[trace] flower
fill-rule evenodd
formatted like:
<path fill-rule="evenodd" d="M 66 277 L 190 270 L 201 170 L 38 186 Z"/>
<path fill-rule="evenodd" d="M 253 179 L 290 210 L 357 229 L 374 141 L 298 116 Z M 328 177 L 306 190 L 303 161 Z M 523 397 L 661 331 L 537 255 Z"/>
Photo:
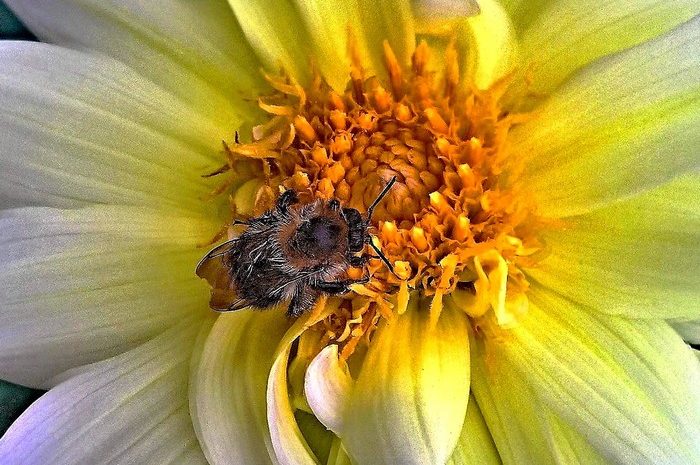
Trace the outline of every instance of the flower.
<path fill-rule="evenodd" d="M 698 6 L 692 3 L 614 2 L 604 7 L 578 2 L 479 2 L 479 15 L 459 2 L 368 2 L 196 2 L 11 2 L 7 3 L 39 38 L 58 45 L 0 42 L 2 122 L 0 244 L 0 378 L 50 390 L 17 420 L 0 441 L 1 463 L 282 463 L 435 464 L 502 463 L 700 463 L 700 363 L 685 340 L 698 343 L 698 118 Z M 355 288 L 351 299 L 323 298 L 315 310 L 292 322 L 279 311 L 241 311 L 215 317 L 206 307 L 208 287 L 194 276 L 194 266 L 232 214 L 253 216 L 272 201 L 279 183 L 365 208 L 389 170 L 400 175 L 397 185 L 377 211 L 376 233 L 398 276 L 371 262 L 373 281 Z"/>

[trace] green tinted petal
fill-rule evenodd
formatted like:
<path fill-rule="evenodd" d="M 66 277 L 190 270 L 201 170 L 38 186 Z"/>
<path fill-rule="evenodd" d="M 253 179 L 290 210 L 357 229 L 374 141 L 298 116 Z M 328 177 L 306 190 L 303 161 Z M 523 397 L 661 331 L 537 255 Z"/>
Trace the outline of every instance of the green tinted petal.
<path fill-rule="evenodd" d="M 470 397 L 465 421 L 459 441 L 447 465 L 498 465 L 502 463 L 494 442 L 476 400 L 472 395 Z"/>
<path fill-rule="evenodd" d="M 687 318 L 700 317 L 700 176 L 694 174 L 681 177 L 666 185 L 634 198 L 581 216 L 568 218 L 563 228 L 544 232 L 541 237 L 546 244 L 547 257 L 536 266 L 526 271 L 528 275 L 553 290 L 575 301 L 605 313 L 624 315 L 637 318 Z"/>
<path fill-rule="evenodd" d="M 503 389 L 510 389 L 512 379 L 522 378 L 534 398 L 575 431 L 584 436 L 592 447 L 614 463 L 656 464 L 661 463 L 686 464 L 697 463 L 700 458 L 700 365 L 691 350 L 665 322 L 657 320 L 630 320 L 591 311 L 533 285 L 530 294 L 530 311 L 520 324 L 501 339 L 487 339 L 481 347 L 487 375 L 505 384 Z M 482 409 L 484 404 L 479 397 L 483 390 L 476 387 L 478 371 L 475 367 L 474 391 Z M 489 412 L 484 409 L 486 420 L 490 421 Z M 565 449 L 560 454 L 570 455 Z"/>
<path fill-rule="evenodd" d="M 657 39 L 616 55 L 602 59 L 589 66 L 558 90 L 532 115 L 532 119 L 511 131 L 510 146 L 513 160 L 522 160 L 525 169 L 521 185 L 533 196 L 541 215 L 559 217 L 579 214 L 652 188 L 700 166 L 697 150 L 700 145 L 700 44 L 700 16 Z"/>
<path fill-rule="evenodd" d="M 700 320 L 670 320 L 669 322 L 672 326 L 686 342 L 697 345 L 700 345 Z"/>
<path fill-rule="evenodd" d="M 536 93 L 550 93 L 573 72 L 598 58 L 636 45 L 665 33 L 699 13 L 700 7 L 695 0 L 684 0 L 668 2 L 659 2 L 655 0 L 601 2 L 591 1 L 558 0 L 554 1 L 517 2 L 511 1 L 506 2 L 514 14 L 514 21 L 521 35 L 522 64 L 531 80 L 528 91 Z"/>

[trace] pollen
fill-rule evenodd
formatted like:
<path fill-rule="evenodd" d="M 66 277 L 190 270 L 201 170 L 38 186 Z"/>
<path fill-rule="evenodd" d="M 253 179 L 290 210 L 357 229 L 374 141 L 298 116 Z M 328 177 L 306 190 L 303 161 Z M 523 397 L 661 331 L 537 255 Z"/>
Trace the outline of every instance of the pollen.
<path fill-rule="evenodd" d="M 260 99 L 260 108 L 269 114 L 269 121 L 253 129 L 253 142 L 228 146 L 230 164 L 244 157 L 261 163 L 263 181 L 256 196 L 256 210 L 264 210 L 275 196 L 268 194 L 278 189 L 292 189 L 325 199 L 336 198 L 345 206 L 364 212 L 392 176 L 398 180 L 374 212 L 371 231 L 394 269 L 390 270 L 379 260 L 369 261 L 370 282 L 356 286 L 334 313 L 317 325 L 327 341 L 342 344 L 342 356 L 347 358 L 361 340 L 369 338 L 378 321 L 405 312 L 409 298 L 415 291 L 433 299 L 429 309 L 432 321 L 438 319 L 446 299 L 453 299 L 481 329 L 489 324 L 508 329 L 527 311 L 527 282 L 520 268 L 532 265 L 542 246 L 536 237 L 540 222 L 527 196 L 511 186 L 510 176 L 521 168 L 507 149 L 507 131 L 524 117 L 507 113 L 498 104 L 506 84 L 498 82 L 487 90 L 479 90 L 461 80 L 457 52 L 451 44 L 443 51 L 442 69 L 431 69 L 433 51 L 423 42 L 416 49 L 410 64 L 400 63 L 388 43 L 383 44 L 385 70 L 370 74 L 354 53 L 347 86 L 343 91 L 331 88 L 317 72 L 309 85 L 302 87 L 289 76 L 265 76 L 275 92 Z"/>

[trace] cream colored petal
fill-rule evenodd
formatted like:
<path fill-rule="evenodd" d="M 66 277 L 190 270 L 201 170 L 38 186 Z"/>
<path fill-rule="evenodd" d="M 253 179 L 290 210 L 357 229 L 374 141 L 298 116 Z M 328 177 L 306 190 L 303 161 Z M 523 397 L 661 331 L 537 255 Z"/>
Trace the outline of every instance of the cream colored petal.
<path fill-rule="evenodd" d="M 466 17 L 478 15 L 480 12 L 480 3 L 475 0 L 413 0 L 411 4 L 417 20 L 426 21 L 436 20 L 441 21 L 447 19 L 461 19 Z"/>
<path fill-rule="evenodd" d="M 582 216 L 568 218 L 562 227 L 542 234 L 546 247 L 546 258 L 535 267 L 525 271 L 528 275 L 553 290 L 575 301 L 605 313 L 618 314 L 636 318 L 700 318 L 700 176 L 694 174 L 681 177 L 664 186 L 627 201 L 618 203 Z"/>
<path fill-rule="evenodd" d="M 50 390 L 24 412 L 0 440 L 0 463 L 7 465 L 47 465 L 124 464 L 183 465 L 207 463 L 195 437 L 187 407 L 187 390 L 189 361 L 195 339 L 202 325 L 202 319 L 188 318 L 156 338 L 123 354 L 81 369 L 78 374 Z"/>
<path fill-rule="evenodd" d="M 275 349 L 289 324 L 283 313 L 276 311 L 257 312 L 250 310 L 220 315 L 202 348 L 201 353 L 192 368 L 192 378 L 190 392 L 190 409 L 197 434 L 210 465 L 229 464 L 276 464 L 267 425 L 266 406 L 266 387 Z"/>
<path fill-rule="evenodd" d="M 197 211 L 214 210 L 215 204 L 201 200 L 212 188 L 212 181 L 204 182 L 201 176 L 221 163 L 221 141 L 233 128 L 208 119 L 192 107 L 112 59 L 44 44 L 25 42 L 0 42 L 0 144 L 0 207 L 40 204 L 51 206 L 73 207 L 91 203 L 124 204 L 167 207 L 169 211 L 178 210 Z"/>
<path fill-rule="evenodd" d="M 204 250 L 195 245 L 214 233 L 217 227 L 199 218 L 177 217 L 133 207 L 97 206 L 75 210 L 61 210 L 37 207 L 0 211 L 0 378 L 35 387 L 51 387 L 50 378 L 67 369 L 107 358 L 134 347 L 188 316 L 205 314 L 208 287 L 194 275 L 194 268 Z"/>
<path fill-rule="evenodd" d="M 612 463 L 656 464 L 660 463 L 697 464 L 700 457 L 700 367 L 691 350 L 665 322 L 657 320 L 631 320 L 593 312 L 535 286 L 530 291 L 531 306 L 528 315 L 519 326 L 499 337 L 486 337 L 473 345 L 482 365 L 474 368 L 474 393 L 490 427 L 493 418 L 500 419 L 502 432 L 496 433 L 497 427 L 491 428 L 498 447 L 509 429 L 504 412 L 494 417 L 492 408 L 487 408 L 489 395 L 496 399 L 491 405 L 501 409 L 500 398 L 511 395 L 512 409 L 532 410 L 534 419 L 550 413 L 558 420 L 554 425 L 554 439 L 566 439 L 568 443 L 555 449 L 549 444 L 540 444 L 535 453 L 551 451 L 559 457 L 569 457 L 578 450 L 578 446 L 587 444 Z M 569 429 L 587 440 L 572 438 Z M 509 450 L 519 450 L 518 445 L 512 445 Z"/>
<path fill-rule="evenodd" d="M 562 87 L 532 115 L 532 119 L 512 131 L 510 140 L 511 160 L 521 160 L 526 169 L 521 182 L 538 206 L 540 215 L 561 217 L 580 214 L 659 185 L 683 173 L 700 167 L 697 149 L 700 145 L 700 132 L 696 130 L 700 123 L 700 16 L 655 40 L 613 56 L 602 59 L 589 66 Z"/>
<path fill-rule="evenodd" d="M 576 1 L 566 0 L 517 2 L 510 0 L 505 4 L 513 13 L 513 20 L 521 36 L 522 65 L 528 77 L 527 91 L 540 94 L 551 92 L 576 70 L 599 58 L 634 46 L 663 34 L 700 13 L 700 7 L 695 0 L 680 0 L 669 2 L 660 2 L 655 0 L 598 2 L 592 0 Z"/>
<path fill-rule="evenodd" d="M 233 14 L 223 0 L 202 0 L 195 2 L 171 0 L 148 2 L 133 0 L 8 0 L 7 3 L 41 40 L 73 48 L 96 51 L 115 58 L 162 87 L 203 114 L 228 127 L 229 134 L 236 129 L 232 116 L 231 101 L 236 103 L 238 115 L 248 115 L 253 106 L 244 102 L 245 97 L 251 97 L 261 88 L 262 80 L 258 70 L 260 65 Z"/>
<path fill-rule="evenodd" d="M 477 403 L 475 398 L 471 395 L 469 401 L 464 426 L 458 443 L 447 465 L 498 465 L 502 463 L 490 432 Z"/>
<path fill-rule="evenodd" d="M 346 405 L 354 387 L 354 381 L 345 362 L 339 359 L 337 345 L 329 345 L 316 356 L 307 369 L 305 377 L 305 392 L 306 398 L 315 416 L 330 430 L 338 434 L 341 432 L 346 411 Z"/>
<path fill-rule="evenodd" d="M 388 39 L 400 62 L 408 64 L 414 47 L 413 20 L 409 3 L 402 0 L 382 0 L 378 1 L 352 0 L 341 2 L 307 1 L 290 0 L 278 1 L 267 0 L 253 3 L 236 0 L 228 0 L 243 28 L 248 39 L 269 69 L 276 70 L 280 64 L 301 82 L 309 81 L 311 64 L 317 65 L 324 76 L 335 89 L 343 90 L 349 78 L 350 64 L 348 48 L 349 29 L 356 40 L 355 45 L 367 68 L 368 74 L 383 73 L 382 42 Z"/>
<path fill-rule="evenodd" d="M 466 315 L 450 308 L 443 310 L 436 327 L 432 328 L 427 310 L 428 302 L 423 302 L 424 308 L 419 309 L 417 299 L 413 299 L 405 313 L 381 325 L 373 339 L 348 403 L 341 429 L 339 434 L 350 455 L 358 465 L 403 464 L 446 464 L 458 441 L 465 417 L 469 395 L 469 353 Z"/>

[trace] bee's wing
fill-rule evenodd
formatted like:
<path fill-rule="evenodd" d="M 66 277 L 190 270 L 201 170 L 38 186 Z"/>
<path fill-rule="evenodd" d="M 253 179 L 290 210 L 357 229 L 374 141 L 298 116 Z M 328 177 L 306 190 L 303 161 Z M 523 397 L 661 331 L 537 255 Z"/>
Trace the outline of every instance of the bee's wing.
<path fill-rule="evenodd" d="M 228 259 L 232 249 L 236 246 L 237 239 L 233 239 L 217 246 L 208 253 L 198 264 L 195 271 L 198 276 L 206 280 L 212 288 L 210 303 L 211 308 L 218 311 L 232 311 L 247 307 L 248 303 L 239 299 L 235 290 L 236 286 L 232 278 L 232 274 Z"/>

